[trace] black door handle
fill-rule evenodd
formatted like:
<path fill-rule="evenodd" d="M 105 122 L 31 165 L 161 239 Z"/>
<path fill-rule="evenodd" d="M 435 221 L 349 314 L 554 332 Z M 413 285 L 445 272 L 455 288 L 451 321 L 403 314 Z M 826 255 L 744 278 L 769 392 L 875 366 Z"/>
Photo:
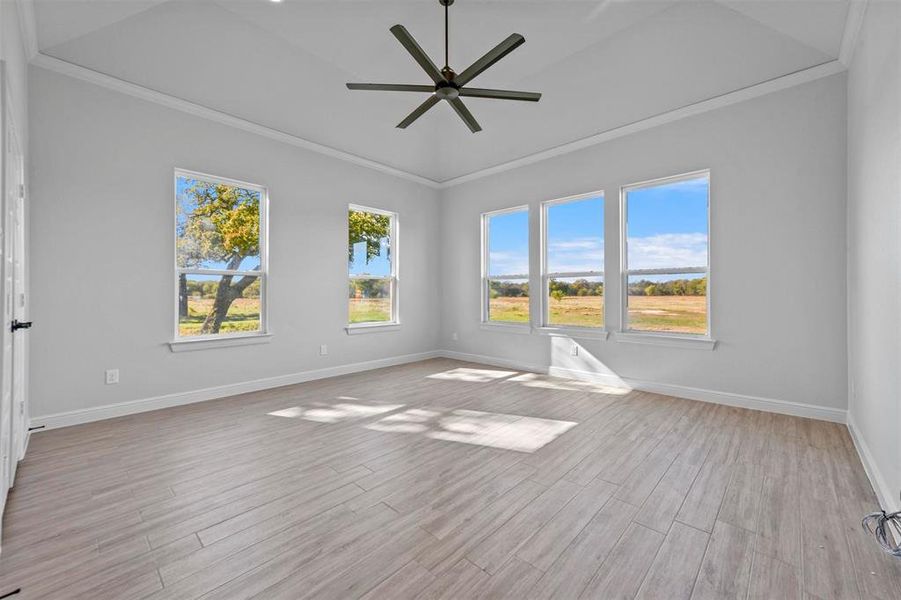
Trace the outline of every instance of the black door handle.
<path fill-rule="evenodd" d="M 28 329 L 32 327 L 33 323 L 31 322 L 20 322 L 17 320 L 13 320 L 11 323 L 11 331 L 15 332 L 16 330 L 23 329 Z"/>

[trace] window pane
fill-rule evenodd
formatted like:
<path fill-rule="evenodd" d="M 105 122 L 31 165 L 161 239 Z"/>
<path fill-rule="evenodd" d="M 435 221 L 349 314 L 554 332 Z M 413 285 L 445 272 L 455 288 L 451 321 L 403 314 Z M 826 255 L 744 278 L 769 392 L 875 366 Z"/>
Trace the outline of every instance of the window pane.
<path fill-rule="evenodd" d="M 488 268 L 488 276 L 520 275 L 529 273 L 528 242 L 529 238 L 528 221 L 528 213 L 526 210 L 488 216 L 488 249 L 489 253 Z"/>
<path fill-rule="evenodd" d="M 392 321 L 391 295 L 391 281 L 386 279 L 351 279 L 349 283 L 349 323 L 377 322 Z"/>
<path fill-rule="evenodd" d="M 261 279 L 257 276 L 221 276 L 182 274 L 179 278 L 179 335 L 186 336 L 245 333 L 261 331 L 260 311 L 261 307 Z"/>
<path fill-rule="evenodd" d="M 527 279 L 505 279 L 503 280 L 489 280 L 489 286 L 488 317 L 489 321 L 496 321 L 520 323 L 529 323 L 529 284 Z"/>
<path fill-rule="evenodd" d="M 629 190 L 626 191 L 628 262 L 628 269 L 677 269 L 689 267 L 706 267 L 708 247 L 708 198 L 709 178 L 706 174 L 696 178 Z"/>
<path fill-rule="evenodd" d="M 671 275 L 649 275 L 629 276 L 628 289 L 628 327 L 633 330 L 699 334 L 706 334 L 708 329 L 707 320 L 707 279 L 705 274 L 691 273 Z"/>
<path fill-rule="evenodd" d="M 549 279 L 548 316 L 548 324 L 561 326 L 603 327 L 604 286 L 602 277 L 579 278 L 575 277 L 563 277 Z"/>
<path fill-rule="evenodd" d="M 547 273 L 604 271 L 604 200 L 602 195 L 594 198 L 557 204 L 550 204 L 547 208 L 546 238 L 547 242 Z"/>
<path fill-rule="evenodd" d="M 350 275 L 367 275 L 377 277 L 386 277 L 391 275 L 391 216 L 367 212 L 350 210 L 348 215 L 349 231 L 348 256 Z"/>
<path fill-rule="evenodd" d="M 253 270 L 260 268 L 260 192 L 215 182 L 178 176 L 176 180 L 177 191 L 176 202 L 177 262 L 180 268 L 197 269 Z"/>

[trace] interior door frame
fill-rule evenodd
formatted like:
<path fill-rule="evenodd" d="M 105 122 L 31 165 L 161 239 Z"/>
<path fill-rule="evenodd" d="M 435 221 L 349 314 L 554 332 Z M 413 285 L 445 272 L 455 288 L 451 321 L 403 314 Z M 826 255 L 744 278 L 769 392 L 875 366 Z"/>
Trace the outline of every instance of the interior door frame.
<path fill-rule="evenodd" d="M 4 511 L 11 478 L 12 452 L 11 436 L 12 432 L 12 333 L 9 328 L 12 317 L 12 291 L 7 285 L 7 272 L 8 256 L 11 252 L 8 231 L 9 226 L 7 205 L 9 187 L 7 179 L 7 134 L 9 104 L 7 68 L 5 61 L 0 61 L 0 516 Z M 9 387 L 9 402 L 5 396 L 7 379 Z M 5 350 L 9 345 L 9 357 Z"/>

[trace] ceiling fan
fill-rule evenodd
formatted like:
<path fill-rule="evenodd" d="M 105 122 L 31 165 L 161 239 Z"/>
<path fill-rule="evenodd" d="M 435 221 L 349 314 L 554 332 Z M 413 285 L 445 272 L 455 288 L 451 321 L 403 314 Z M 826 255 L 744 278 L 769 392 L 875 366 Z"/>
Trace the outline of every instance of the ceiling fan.
<path fill-rule="evenodd" d="M 438 0 L 445 9 L 445 65 L 440 71 L 407 30 L 400 24 L 395 25 L 389 29 L 432 80 L 433 84 L 423 85 L 360 83 L 347 83 L 347 88 L 351 90 L 426 92 L 431 94 L 428 99 L 419 106 L 396 126 L 405 129 L 441 100 L 446 100 L 474 134 L 481 131 L 481 127 L 462 101 L 461 97 L 485 98 L 537 102 L 541 97 L 541 93 L 464 87 L 473 79 L 525 42 L 525 38 L 515 32 L 459 74 L 448 66 L 448 8 L 455 0 Z"/>

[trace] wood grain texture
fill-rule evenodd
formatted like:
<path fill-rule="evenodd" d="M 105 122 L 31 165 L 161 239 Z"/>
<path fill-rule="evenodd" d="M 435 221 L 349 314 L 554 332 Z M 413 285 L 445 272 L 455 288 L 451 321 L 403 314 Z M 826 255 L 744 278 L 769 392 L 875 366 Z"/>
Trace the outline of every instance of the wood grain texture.
<path fill-rule="evenodd" d="M 884 556 L 859 528 L 859 517 L 877 504 L 845 428 L 832 424 L 702 403 L 444 359 L 437 359 L 35 434 L 7 505 L 0 568 L 0 593 L 21 586 L 20 598 L 154 599 L 331 598 L 403 599 L 598 598 L 901 598 L 901 563 Z"/>

